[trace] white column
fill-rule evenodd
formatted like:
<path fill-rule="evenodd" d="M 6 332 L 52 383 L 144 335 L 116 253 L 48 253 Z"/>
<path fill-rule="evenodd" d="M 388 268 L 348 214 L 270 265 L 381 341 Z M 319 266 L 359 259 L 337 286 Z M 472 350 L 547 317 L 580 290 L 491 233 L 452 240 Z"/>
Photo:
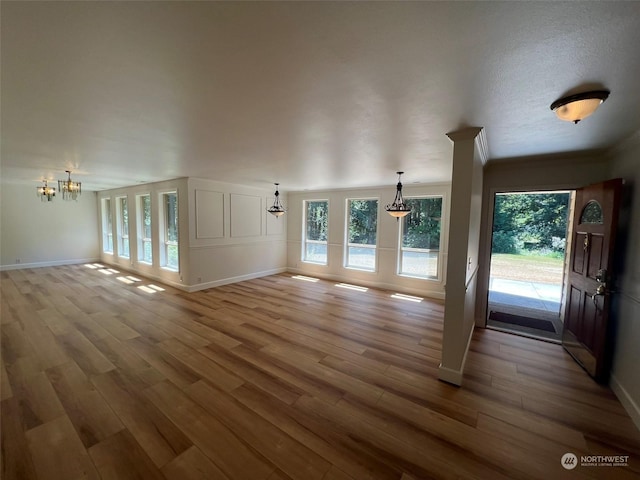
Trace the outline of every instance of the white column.
<path fill-rule="evenodd" d="M 446 134 L 454 142 L 451 196 L 451 201 L 444 322 L 442 353 L 442 360 L 439 370 L 439 378 L 444 381 L 461 386 L 465 360 L 474 326 L 475 303 L 482 196 L 483 168 L 487 158 L 485 137 L 481 127 L 470 127 Z"/>

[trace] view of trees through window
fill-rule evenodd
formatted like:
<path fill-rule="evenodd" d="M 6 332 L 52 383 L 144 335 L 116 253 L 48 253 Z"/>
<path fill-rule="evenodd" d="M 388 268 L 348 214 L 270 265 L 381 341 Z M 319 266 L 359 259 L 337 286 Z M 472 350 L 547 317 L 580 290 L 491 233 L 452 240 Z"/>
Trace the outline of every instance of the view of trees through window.
<path fill-rule="evenodd" d="M 112 236 L 113 229 L 112 224 L 111 203 L 109 198 L 105 198 L 102 205 L 103 209 L 103 251 L 106 253 L 113 253 L 113 234 Z"/>
<path fill-rule="evenodd" d="M 348 223 L 347 254 L 346 265 L 349 267 L 366 269 L 367 270 L 375 270 L 378 205 L 378 200 L 371 199 L 348 200 Z"/>
<path fill-rule="evenodd" d="M 165 255 L 166 267 L 177 269 L 179 268 L 178 244 L 178 200 L 176 192 L 164 194 L 165 226 Z"/>
<path fill-rule="evenodd" d="M 520 310 L 515 311 L 502 294 L 506 292 L 529 297 L 527 305 L 529 314 L 536 316 L 559 315 L 562 296 L 566 242 L 571 198 L 571 192 L 554 192 L 511 192 L 495 194 L 490 267 L 489 298 L 493 311 L 520 314 Z"/>
<path fill-rule="evenodd" d="M 120 197 L 119 200 L 120 230 L 120 240 L 118 252 L 120 257 L 129 258 L 130 254 L 129 237 L 129 231 L 128 208 L 127 197 Z"/>
<path fill-rule="evenodd" d="M 305 201 L 305 233 L 304 260 L 310 262 L 326 264 L 327 260 L 328 217 L 328 201 L 324 200 L 318 201 Z"/>
<path fill-rule="evenodd" d="M 566 241 L 567 221 L 570 195 L 569 191 L 553 193 L 512 193 L 495 195 L 492 253 L 516 254 L 530 252 L 563 258 Z"/>
<path fill-rule="evenodd" d="M 140 217 L 141 239 L 141 247 L 139 254 L 139 260 L 148 263 L 152 263 L 152 254 L 151 223 L 152 219 L 151 214 L 151 200 L 150 195 L 143 195 L 139 197 L 140 199 L 140 207 L 141 213 Z"/>
<path fill-rule="evenodd" d="M 400 262 L 400 273 L 412 276 L 431 278 L 437 278 L 441 232 L 442 197 L 415 198 L 410 198 L 405 200 L 407 204 L 411 208 L 411 212 L 402 219 L 402 238 Z"/>

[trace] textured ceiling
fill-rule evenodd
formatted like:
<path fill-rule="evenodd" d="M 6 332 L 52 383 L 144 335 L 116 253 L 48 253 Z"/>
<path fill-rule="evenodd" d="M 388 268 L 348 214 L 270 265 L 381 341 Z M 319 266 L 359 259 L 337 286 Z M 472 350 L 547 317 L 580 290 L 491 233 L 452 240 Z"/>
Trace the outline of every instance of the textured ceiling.
<path fill-rule="evenodd" d="M 395 184 L 395 170 L 405 170 L 405 183 L 450 180 L 452 146 L 445 133 L 470 125 L 485 127 L 490 159 L 608 148 L 640 129 L 640 2 L 51 2 L 1 2 L 1 151 L 2 181 L 27 183 L 64 177 L 66 168 L 89 189 L 101 189 L 187 176 L 265 187 L 278 180 L 285 190 L 356 187 Z M 569 91 L 593 86 L 611 89 L 611 96 L 596 114 L 577 125 L 559 121 L 549 109 L 550 103 Z"/>

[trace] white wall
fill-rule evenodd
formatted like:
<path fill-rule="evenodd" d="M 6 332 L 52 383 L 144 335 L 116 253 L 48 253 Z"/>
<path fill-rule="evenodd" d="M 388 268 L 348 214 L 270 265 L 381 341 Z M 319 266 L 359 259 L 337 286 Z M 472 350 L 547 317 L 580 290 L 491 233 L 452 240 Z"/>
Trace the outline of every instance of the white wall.
<path fill-rule="evenodd" d="M 383 209 L 387 204 L 392 203 L 396 193 L 395 182 L 391 181 L 390 187 L 344 190 L 289 192 L 288 199 L 287 267 L 289 271 L 349 283 L 394 290 L 400 292 L 440 299 L 444 299 L 445 265 L 447 257 L 446 247 L 448 239 L 449 207 L 449 198 L 450 184 L 419 185 L 411 184 L 404 185 L 403 194 L 405 198 L 435 195 L 443 196 L 441 233 L 442 232 L 439 266 L 440 278 L 436 280 L 415 278 L 398 275 L 398 253 L 401 222 L 387 214 Z M 345 267 L 345 261 L 347 209 L 347 199 L 378 199 L 377 264 L 376 271 L 365 271 Z M 327 265 L 320 265 L 302 261 L 303 221 L 303 204 L 305 200 L 329 200 L 328 259 Z"/>
<path fill-rule="evenodd" d="M 101 260 L 116 265 L 189 291 L 193 291 L 281 272 L 286 269 L 286 215 L 277 219 L 265 211 L 273 202 L 273 189 L 259 189 L 194 178 L 183 178 L 167 181 L 99 192 L 98 210 L 103 198 L 110 198 L 114 230 L 114 254 L 102 253 L 102 221 L 99 225 Z M 179 271 L 173 271 L 162 267 L 160 248 L 162 209 L 160 203 L 162 192 L 178 191 L 179 251 Z M 152 211 L 153 264 L 149 265 L 137 260 L 138 231 L 136 227 L 138 214 L 137 195 L 150 194 Z M 116 231 L 116 199 L 124 195 L 128 198 L 130 234 L 130 259 L 121 258 L 117 250 Z M 286 195 L 281 194 L 281 198 L 286 201 Z"/>
<path fill-rule="evenodd" d="M 636 134 L 611 152 L 611 178 L 625 178 L 625 203 L 620 220 L 622 231 L 620 250 L 616 253 L 618 257 L 616 272 L 618 279 L 613 298 L 612 320 L 615 332 L 615 346 L 610 385 L 634 420 L 635 424 L 640 428 L 640 376 L 637 369 L 640 364 L 640 250 L 638 246 L 640 242 L 640 130 Z"/>
<path fill-rule="evenodd" d="M 3 183 L 0 190 L 0 269 L 24 268 L 57 265 L 95 261 L 99 256 L 98 242 L 96 198 L 95 192 L 83 192 L 77 201 L 64 201 L 58 195 L 52 202 L 41 202 L 36 195 L 36 182 L 32 186 L 7 184 Z"/>

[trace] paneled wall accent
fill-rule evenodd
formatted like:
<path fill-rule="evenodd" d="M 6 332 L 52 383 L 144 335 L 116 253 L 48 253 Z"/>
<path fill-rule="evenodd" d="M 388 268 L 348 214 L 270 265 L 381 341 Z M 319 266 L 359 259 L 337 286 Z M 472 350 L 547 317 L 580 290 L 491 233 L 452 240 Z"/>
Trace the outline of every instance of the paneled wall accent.
<path fill-rule="evenodd" d="M 195 198 L 196 238 L 201 239 L 208 239 L 223 238 L 225 233 L 224 228 L 224 194 L 219 192 L 195 189 Z"/>
<path fill-rule="evenodd" d="M 286 267 L 286 233 L 288 213 L 277 220 L 265 210 L 273 199 L 273 191 L 270 184 L 265 184 L 265 189 L 225 183 L 199 178 L 188 178 L 189 217 L 188 244 L 188 290 L 197 290 L 285 271 Z M 286 194 L 281 193 L 282 200 L 286 203 Z"/>
<path fill-rule="evenodd" d="M 262 198 L 258 196 L 235 194 L 230 194 L 231 202 L 230 200 L 231 215 L 230 219 L 231 223 L 231 237 L 245 237 L 260 236 L 262 232 L 262 218 L 265 216 L 262 208 Z"/>

